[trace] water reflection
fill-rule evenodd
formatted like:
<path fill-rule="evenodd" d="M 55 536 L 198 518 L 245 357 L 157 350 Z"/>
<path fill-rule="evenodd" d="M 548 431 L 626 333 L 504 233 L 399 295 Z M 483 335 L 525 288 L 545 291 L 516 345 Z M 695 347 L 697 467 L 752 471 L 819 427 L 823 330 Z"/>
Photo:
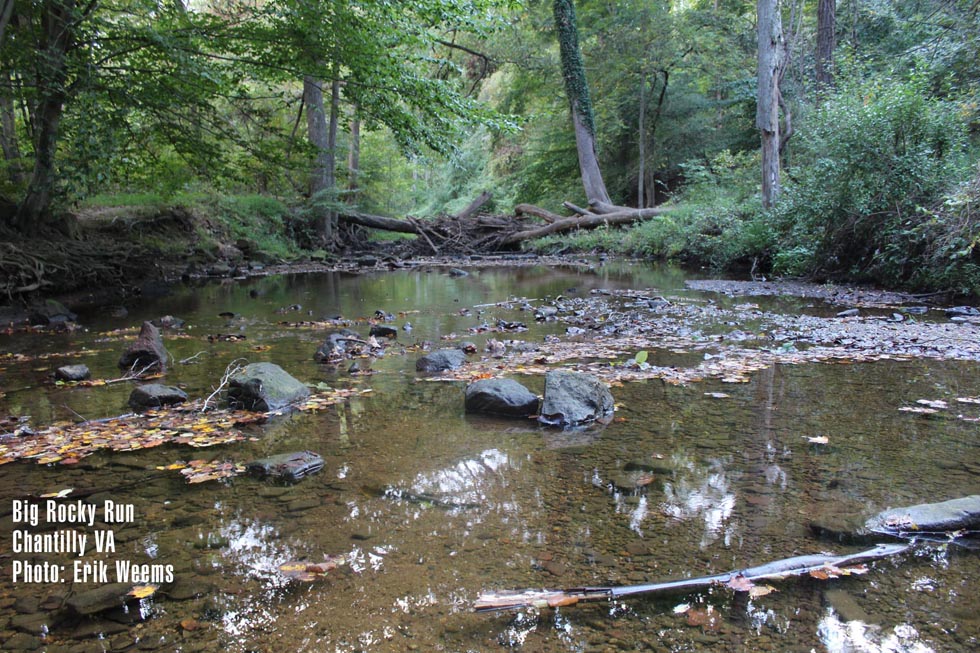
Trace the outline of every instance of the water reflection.
<path fill-rule="evenodd" d="M 727 523 L 732 516 L 736 503 L 732 474 L 727 468 L 731 465 L 731 459 L 715 459 L 702 466 L 690 460 L 674 459 L 677 470 L 674 480 L 664 482 L 664 499 L 660 506 L 663 513 L 673 520 L 684 521 L 699 519 L 703 526 L 699 546 L 703 549 L 723 535 L 726 545 L 730 545 L 736 527 Z"/>
<path fill-rule="evenodd" d="M 883 633 L 880 626 L 867 624 L 859 620 L 841 621 L 831 608 L 827 608 L 825 615 L 820 621 L 817 632 L 821 642 L 829 653 L 934 653 L 935 649 L 922 641 L 916 629 L 908 624 L 898 624 L 888 631 Z"/>

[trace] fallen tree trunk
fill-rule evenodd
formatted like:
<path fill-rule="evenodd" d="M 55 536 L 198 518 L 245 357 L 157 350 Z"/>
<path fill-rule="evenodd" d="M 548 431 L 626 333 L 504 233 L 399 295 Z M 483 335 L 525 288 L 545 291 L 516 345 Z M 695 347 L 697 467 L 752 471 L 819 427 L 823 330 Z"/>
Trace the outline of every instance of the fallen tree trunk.
<path fill-rule="evenodd" d="M 471 202 L 464 210 L 459 213 L 456 217 L 461 220 L 471 217 L 492 198 L 492 194 L 488 191 L 483 191 L 480 195 Z"/>
<path fill-rule="evenodd" d="M 562 218 L 541 227 L 515 232 L 501 239 L 501 245 L 507 245 L 556 233 L 573 229 L 587 229 L 606 225 L 625 224 L 655 216 L 662 215 L 670 211 L 670 209 L 660 207 L 647 209 L 625 209 L 614 213 L 602 214 L 590 214 L 579 217 Z"/>
<path fill-rule="evenodd" d="M 822 571 L 827 572 L 824 578 L 843 574 L 843 568 L 898 554 L 907 550 L 912 544 L 878 544 L 874 548 L 853 554 L 839 556 L 820 554 L 797 556 L 779 560 L 758 566 L 714 575 L 648 584 L 616 587 L 583 587 L 561 590 L 538 590 L 491 592 L 480 594 L 472 608 L 477 612 L 570 606 L 582 602 L 606 600 L 642 594 L 683 592 L 718 585 L 728 585 L 734 589 L 748 591 L 753 581 L 778 579 L 794 576 L 800 576 Z"/>
<path fill-rule="evenodd" d="M 582 215 L 567 217 L 558 215 L 534 205 L 520 204 L 515 206 L 515 216 L 498 216 L 475 213 L 480 205 L 489 200 L 489 193 L 484 193 L 457 216 L 445 215 L 432 220 L 398 219 L 347 210 L 338 216 L 342 222 L 374 229 L 417 235 L 428 248 L 428 253 L 442 254 L 453 253 L 472 253 L 513 247 L 523 241 L 574 229 L 590 229 L 605 225 L 626 224 L 665 214 L 673 209 L 662 207 L 636 209 L 611 205 L 591 205 L 589 210 L 565 204 Z M 525 216 L 532 216 L 547 222 L 542 226 L 533 226 L 521 219 Z"/>
<path fill-rule="evenodd" d="M 411 222 L 397 219 L 357 212 L 345 212 L 340 217 L 345 221 L 362 226 L 372 228 L 403 233 L 419 234 L 417 226 Z"/>

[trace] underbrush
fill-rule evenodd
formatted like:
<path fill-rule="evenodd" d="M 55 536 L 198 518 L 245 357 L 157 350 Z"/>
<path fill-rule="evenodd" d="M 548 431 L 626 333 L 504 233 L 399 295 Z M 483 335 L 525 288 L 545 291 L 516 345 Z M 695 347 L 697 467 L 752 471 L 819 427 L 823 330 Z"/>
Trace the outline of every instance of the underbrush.
<path fill-rule="evenodd" d="M 913 74 L 907 78 L 848 82 L 809 115 L 801 115 L 799 134 L 791 143 L 792 166 L 784 170 L 782 192 L 773 210 L 763 211 L 758 193 L 759 160 L 756 154 L 721 154 L 685 165 L 686 183 L 674 199 L 678 209 L 664 216 L 622 229 L 608 229 L 550 238 L 533 246 L 538 251 L 570 250 L 605 251 L 709 267 L 718 271 L 741 270 L 821 281 L 871 282 L 879 286 L 980 297 L 980 219 L 977 208 L 980 197 L 980 166 L 969 169 L 968 111 L 949 98 L 932 95 L 925 81 Z"/>

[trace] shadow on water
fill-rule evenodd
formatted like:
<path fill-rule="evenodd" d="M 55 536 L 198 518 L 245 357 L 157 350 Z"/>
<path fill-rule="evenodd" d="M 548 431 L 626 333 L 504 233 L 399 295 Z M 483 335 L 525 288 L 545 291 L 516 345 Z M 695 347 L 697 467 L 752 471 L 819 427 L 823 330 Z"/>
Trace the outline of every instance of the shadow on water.
<path fill-rule="evenodd" d="M 73 467 L 16 462 L 0 467 L 0 545 L 5 555 L 0 583 L 0 637 L 8 650 L 341 651 L 491 651 L 733 650 L 930 651 L 976 650 L 980 629 L 974 592 L 980 577 L 976 551 L 933 544 L 872 565 L 867 574 L 823 581 L 803 577 L 775 583 L 778 591 L 755 599 L 722 587 L 686 595 L 509 615 L 476 615 L 467 608 L 482 590 L 624 584 L 717 573 L 802 553 L 851 551 L 844 543 L 818 539 L 808 526 L 814 521 L 857 522 L 885 508 L 977 494 L 980 463 L 975 422 L 900 412 L 916 400 L 980 396 L 975 362 L 907 360 L 845 365 L 771 365 L 740 385 L 708 381 L 678 387 L 656 380 L 615 385 L 616 420 L 605 428 L 566 432 L 544 429 L 533 423 L 463 415 L 463 383 L 423 381 L 415 376 L 416 345 L 446 346 L 504 336 L 478 330 L 498 319 L 526 322 L 530 330 L 505 335 L 530 342 L 565 333 L 564 323 L 537 323 L 520 301 L 587 295 L 594 289 L 647 288 L 692 302 L 729 301 L 687 290 L 678 271 L 624 266 L 574 269 L 480 269 L 461 279 L 433 269 L 360 276 L 296 275 L 180 289 L 171 296 L 130 308 L 125 319 L 101 313 L 83 316 L 81 332 L 4 335 L 0 348 L 23 357 L 0 359 L 0 415 L 30 416 L 37 426 L 58 419 L 100 418 L 125 412 L 130 382 L 88 388 L 54 386 L 47 378 L 63 362 L 84 362 L 98 379 L 119 376 L 116 361 L 134 324 L 170 313 L 187 321 L 184 331 L 164 335 L 175 361 L 164 380 L 196 397 L 208 396 L 232 360 L 273 360 L 305 383 L 374 390 L 320 410 L 281 416 L 245 428 L 253 440 L 201 450 L 178 446 L 92 455 Z M 119 608 L 79 615 L 68 607 L 71 598 L 99 585 L 72 580 L 75 563 L 106 562 L 113 581 L 117 562 L 173 567 L 174 578 L 151 596 Z M 325 331 L 300 323 L 342 316 L 363 336 L 378 310 L 390 314 L 399 339 L 386 356 L 369 362 L 373 375 L 354 376 L 311 359 Z M 166 465 L 191 459 L 244 461 L 298 449 L 319 452 L 326 462 L 323 472 L 290 486 L 247 477 L 190 485 Z M 71 488 L 99 509 L 93 525 L 15 523 L 17 501 Z M 86 554 L 14 551 L 14 530 L 45 534 L 73 528 L 90 536 Z M 347 562 L 314 583 L 286 580 L 278 570 L 283 562 L 339 555 Z M 11 582 L 13 560 L 65 565 L 67 582 Z M 106 500 L 134 507 L 132 522 L 105 523 Z M 652 350 L 656 363 L 683 366 L 701 355 Z M 115 551 L 94 552 L 94 531 L 113 531 Z M 799 311 L 799 301 L 772 299 L 763 308 Z M 521 377 L 535 393 L 543 390 L 541 377 Z M 235 342 L 211 338 L 222 333 L 243 336 Z"/>

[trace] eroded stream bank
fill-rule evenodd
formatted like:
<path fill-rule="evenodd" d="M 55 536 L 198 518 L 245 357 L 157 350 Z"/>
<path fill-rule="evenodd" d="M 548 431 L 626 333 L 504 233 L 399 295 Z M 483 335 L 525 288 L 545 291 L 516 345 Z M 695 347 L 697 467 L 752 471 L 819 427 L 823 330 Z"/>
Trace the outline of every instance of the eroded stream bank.
<path fill-rule="evenodd" d="M 723 587 L 664 600 L 636 600 L 509 617 L 472 614 L 468 606 L 483 589 L 620 584 L 716 573 L 803 553 L 851 551 L 853 546 L 816 537 L 810 525 L 866 517 L 885 508 L 978 493 L 980 461 L 977 445 L 979 333 L 971 321 L 951 321 L 943 311 L 848 297 L 845 306 L 810 297 L 745 296 L 746 287 L 692 288 L 679 271 L 617 265 L 567 268 L 472 268 L 462 277 L 438 267 L 368 275 L 295 275 L 189 288 L 113 317 L 108 311 L 80 316 L 81 330 L 2 335 L 0 416 L 26 417 L 35 431 L 57 420 L 97 419 L 124 413 L 133 382 L 56 386 L 48 377 L 60 364 L 83 362 L 98 381 L 119 377 L 118 356 L 143 320 L 174 314 L 186 324 L 163 335 L 174 361 L 162 380 L 199 400 L 209 396 L 232 360 L 272 360 L 318 392 L 345 390 L 336 402 L 244 425 L 187 426 L 188 441 L 146 447 L 145 430 L 122 451 L 96 451 L 71 465 L 21 460 L 0 467 L 5 559 L 1 598 L 4 648 L 15 650 L 302 650 L 311 651 L 498 650 L 513 646 L 533 651 L 686 650 L 972 650 L 980 633 L 971 587 L 980 580 L 976 551 L 932 544 L 873 566 L 867 575 L 824 581 L 800 579 L 779 584 L 778 591 L 752 600 Z M 502 373 L 542 391 L 541 371 L 558 366 L 588 371 L 610 383 L 619 410 L 607 428 L 564 432 L 522 421 L 466 416 L 461 408 L 464 381 Z M 74 562 L 173 566 L 174 581 L 126 606 L 79 615 L 67 601 L 98 584 L 10 582 L 14 558 L 74 567 Z M 98 508 L 85 556 L 12 553 L 15 527 L 43 535 L 67 526 L 14 524 L 14 501 L 70 489 Z M 279 452 L 313 450 L 325 458 L 324 471 L 289 486 L 242 476 L 190 485 L 174 465 L 191 461 L 239 464 Z M 328 329 L 350 328 L 366 340 L 372 321 L 397 330 L 397 340 L 382 340 L 384 355 L 323 365 L 312 360 Z M 413 364 L 425 349 L 456 346 L 466 340 L 477 346 L 465 366 L 436 380 L 419 378 Z M 287 580 L 278 569 L 283 562 L 343 554 L 348 562 L 313 584 Z M 134 506 L 132 522 L 105 524 L 105 501 Z M 113 531 L 115 552 L 94 553 L 94 531 Z M 234 430 L 245 437 L 202 448 Z"/>

